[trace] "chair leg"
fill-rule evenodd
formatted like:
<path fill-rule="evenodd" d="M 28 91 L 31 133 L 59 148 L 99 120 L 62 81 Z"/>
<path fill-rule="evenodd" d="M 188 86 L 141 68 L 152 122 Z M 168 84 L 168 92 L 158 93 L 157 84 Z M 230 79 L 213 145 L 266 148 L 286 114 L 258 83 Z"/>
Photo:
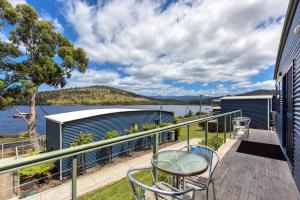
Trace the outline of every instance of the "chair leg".
<path fill-rule="evenodd" d="M 209 184 L 206 190 L 206 199 L 208 200 L 209 190 Z"/>
<path fill-rule="evenodd" d="M 212 181 L 213 191 L 214 200 L 216 200 L 215 189 L 214 181 L 213 183 Z"/>

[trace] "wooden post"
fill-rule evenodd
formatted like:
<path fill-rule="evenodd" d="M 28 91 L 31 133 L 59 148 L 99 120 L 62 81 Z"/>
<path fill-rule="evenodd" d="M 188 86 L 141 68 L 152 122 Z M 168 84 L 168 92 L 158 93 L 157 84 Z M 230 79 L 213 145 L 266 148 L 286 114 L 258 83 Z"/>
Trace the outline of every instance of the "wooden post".
<path fill-rule="evenodd" d="M 72 200 L 76 200 L 77 198 L 77 156 L 73 156 L 72 159 Z"/>

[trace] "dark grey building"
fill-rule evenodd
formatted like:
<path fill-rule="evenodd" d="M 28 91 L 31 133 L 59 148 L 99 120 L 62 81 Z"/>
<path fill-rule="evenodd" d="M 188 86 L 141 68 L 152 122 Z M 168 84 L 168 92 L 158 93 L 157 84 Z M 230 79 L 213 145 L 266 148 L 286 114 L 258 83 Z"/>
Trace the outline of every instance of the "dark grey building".
<path fill-rule="evenodd" d="M 299 190 L 300 188 L 300 25 L 300 7 L 299 0 L 290 0 L 284 24 L 277 55 L 274 74 L 274 78 L 276 82 L 276 123 L 278 136 L 284 151 L 286 153 L 292 173 Z"/>
<path fill-rule="evenodd" d="M 116 130 L 122 135 L 126 134 L 126 131 L 132 127 L 138 131 L 142 131 L 142 125 L 146 123 L 158 124 L 161 122 L 169 123 L 173 122 L 174 113 L 166 111 L 154 110 L 130 109 L 96 109 L 92 110 L 88 110 L 64 113 L 46 116 L 46 132 L 47 142 L 46 146 L 48 151 L 63 149 L 70 147 L 70 145 L 81 132 L 88 132 L 92 133 L 94 137 L 94 141 L 102 140 L 105 135 L 108 131 Z M 97 164 L 103 163 L 103 159 L 100 159 L 107 156 L 103 150 L 97 150 L 86 154 L 84 163 L 85 167 L 91 167 Z M 69 159 L 63 159 L 57 164 L 62 174 L 68 174 L 71 164 Z M 126 152 L 128 148 L 128 143 L 114 145 L 112 151 L 113 155 L 118 155 L 122 152 Z M 145 138 L 143 139 L 139 139 L 131 143 L 131 148 L 139 148 L 149 144 L 149 138 Z M 169 133 L 161 133 L 161 140 L 169 139 Z"/>
<path fill-rule="evenodd" d="M 264 129 L 269 130 L 270 128 L 270 115 L 272 111 L 272 95 L 255 95 L 251 96 L 229 96 L 221 98 L 221 112 L 223 113 L 232 111 L 237 110 L 242 110 L 243 116 L 245 116 L 251 118 L 250 128 Z"/>

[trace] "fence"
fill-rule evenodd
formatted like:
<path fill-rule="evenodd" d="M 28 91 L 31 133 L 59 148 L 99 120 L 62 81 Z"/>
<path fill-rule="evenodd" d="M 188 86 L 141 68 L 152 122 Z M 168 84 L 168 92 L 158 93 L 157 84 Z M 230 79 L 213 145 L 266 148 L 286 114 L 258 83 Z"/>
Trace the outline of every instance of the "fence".
<path fill-rule="evenodd" d="M 35 165 L 52 161 L 56 161 L 65 158 L 71 158 L 72 168 L 70 169 L 71 173 L 71 195 L 73 200 L 77 198 L 77 191 L 78 159 L 79 155 L 96 150 L 105 148 L 110 147 L 114 145 L 142 138 L 151 136 L 152 140 L 152 152 L 155 153 L 158 151 L 159 137 L 159 133 L 170 131 L 187 126 L 187 145 L 191 144 L 190 143 L 190 125 L 201 122 L 205 122 L 205 128 L 204 141 L 207 146 L 208 140 L 208 121 L 216 119 L 223 119 L 224 125 L 224 139 L 225 144 L 227 135 L 227 128 L 231 134 L 231 128 L 226 124 L 231 124 L 231 120 L 235 117 L 243 115 L 241 110 L 240 110 L 230 112 L 206 117 L 180 123 L 168 126 L 150 130 L 128 135 L 122 136 L 116 138 L 105 140 L 83 145 L 55 151 L 40 154 L 35 156 L 22 158 L 4 163 L 0 166 L 0 174 L 8 173 Z"/>
<path fill-rule="evenodd" d="M 16 152 L 17 147 L 20 153 L 21 150 L 22 154 L 30 152 L 31 148 L 30 140 L 21 140 L 19 141 L 3 143 L 0 144 L 0 149 L 1 159 L 12 157 L 17 157 L 18 155 Z M 38 141 L 43 150 L 44 148 L 45 150 L 45 145 L 46 139 L 44 136 L 42 136 L 38 138 Z"/>

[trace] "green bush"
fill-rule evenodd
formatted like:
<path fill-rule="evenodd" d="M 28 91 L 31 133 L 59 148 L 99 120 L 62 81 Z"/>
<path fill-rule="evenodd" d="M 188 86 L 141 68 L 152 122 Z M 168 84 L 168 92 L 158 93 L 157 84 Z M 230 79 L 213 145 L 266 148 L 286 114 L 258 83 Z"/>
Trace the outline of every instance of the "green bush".
<path fill-rule="evenodd" d="M 163 127 L 170 126 L 172 124 L 170 123 L 163 122 L 159 124 L 159 127 Z"/>
<path fill-rule="evenodd" d="M 218 136 L 214 136 L 209 138 L 208 137 L 208 141 L 207 145 L 212 148 L 216 150 L 222 145 L 224 141 L 223 138 L 222 138 Z M 204 146 L 205 142 L 203 139 L 201 142 L 202 146 L 203 144 Z"/>
<path fill-rule="evenodd" d="M 107 132 L 105 136 L 104 135 L 103 140 L 110 139 L 114 138 L 119 136 L 119 132 L 115 130 L 114 130 Z"/>
<path fill-rule="evenodd" d="M 158 126 L 158 125 L 151 123 L 146 123 L 142 125 L 142 127 L 144 131 L 151 130 L 159 127 Z"/>
<path fill-rule="evenodd" d="M 86 132 L 80 132 L 80 133 L 74 140 L 70 145 L 71 147 L 80 145 L 92 143 L 94 141 L 94 137 L 92 133 Z"/>
<path fill-rule="evenodd" d="M 198 126 L 202 128 L 203 129 L 205 129 L 206 123 L 205 121 L 202 121 L 198 123 Z"/>
<path fill-rule="evenodd" d="M 22 169 L 19 171 L 21 176 L 29 176 L 31 177 L 45 175 L 49 177 L 50 175 L 51 177 L 51 171 L 55 166 L 54 162 L 47 162 L 45 163 L 39 164 L 34 166 Z M 33 156 L 39 154 L 38 152 L 34 152 L 30 154 L 29 155 L 29 156 Z"/>

